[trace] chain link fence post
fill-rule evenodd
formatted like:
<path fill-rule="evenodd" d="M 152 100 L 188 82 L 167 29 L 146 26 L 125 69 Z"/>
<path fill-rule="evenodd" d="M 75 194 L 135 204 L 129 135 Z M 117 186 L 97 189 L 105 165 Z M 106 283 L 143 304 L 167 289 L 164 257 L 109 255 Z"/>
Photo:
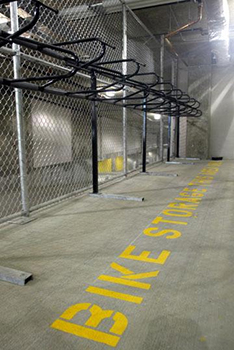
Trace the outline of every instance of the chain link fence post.
<path fill-rule="evenodd" d="M 124 176 L 127 176 L 128 170 L 127 157 L 128 157 L 127 136 L 127 109 L 123 107 L 123 164 Z M 123 26 L 123 44 L 122 58 L 123 60 L 127 59 L 128 54 L 127 51 L 127 10 L 126 5 L 124 2 L 122 5 Z M 122 71 L 124 76 L 127 74 L 127 62 L 123 62 Z M 126 97 L 127 91 L 126 93 L 126 88 L 124 88 L 123 93 L 123 97 Z"/>
<path fill-rule="evenodd" d="M 31 211 L 73 196 L 92 188 L 92 143 L 91 116 L 92 102 L 63 96 L 54 96 L 41 92 L 14 90 L 1 85 L 0 152 L 0 190 L 1 194 L 0 219 L 4 221 L 12 216 L 27 215 Z M 142 73 L 155 72 L 160 75 L 160 54 L 163 53 L 162 74 L 167 81 L 171 81 L 171 55 L 167 50 L 160 52 L 160 43 L 128 6 L 125 0 L 112 0 L 109 5 L 104 0 L 102 4 L 92 0 L 85 1 L 87 7 L 82 5 L 83 1 L 69 0 L 55 6 L 59 8 L 59 16 L 46 9 L 41 10 L 40 20 L 34 28 L 25 33 L 25 37 L 48 43 L 71 41 L 77 38 L 99 37 L 116 48 L 115 50 L 108 49 L 105 56 L 106 61 L 118 61 L 122 59 L 134 59 L 147 65 L 141 68 Z M 99 104 L 98 109 L 99 183 L 105 183 L 139 169 L 142 163 L 142 113 L 129 108 L 125 109 L 113 104 Z M 12 48 L 6 47 L 0 49 L 1 60 L 0 65 L 1 77 L 8 79 L 18 78 L 27 79 L 37 76 L 59 75 L 67 72 L 67 68 L 57 58 L 49 58 L 43 53 L 21 46 L 13 45 Z M 167 128 L 167 119 L 164 115 L 159 122 L 153 113 L 148 113 L 147 152 L 147 165 L 166 158 Z M 2 5 L 5 15 L 12 20 L 3 25 L 13 32 L 27 24 L 34 12 L 34 2 L 19 0 L 6 7 Z M 81 71 L 71 78 L 55 82 L 55 88 L 71 91 L 90 89 L 90 76 Z M 101 49 L 100 43 L 87 42 L 73 48 L 85 60 L 95 58 Z M 136 67 L 129 61 L 114 64 L 113 68 L 124 74 L 134 73 Z M 128 88 L 122 92 L 112 91 L 103 92 L 102 98 L 118 97 L 124 99 L 132 90 Z M 110 79 L 102 79 L 97 75 L 97 87 L 101 88 L 110 83 Z M 152 76 L 141 76 L 142 82 L 153 84 L 156 79 Z M 47 0 L 48 6 L 54 6 L 54 0 Z M 19 8 L 25 12 L 27 16 L 17 11 L 17 3 Z"/>
<path fill-rule="evenodd" d="M 17 128 L 18 150 L 19 154 L 19 164 L 20 180 L 20 184 L 22 207 L 22 214 L 25 216 L 29 216 L 29 203 L 27 181 L 27 172 L 26 157 L 25 136 L 25 132 L 23 112 L 23 97 L 21 89 L 16 88 L 15 91 L 16 118 Z M 11 26 L 11 30 L 14 34 L 19 28 L 18 11 L 18 5 L 17 1 L 10 3 Z M 20 76 L 20 48 L 18 44 L 13 44 L 12 48 L 16 53 L 13 58 L 13 62 L 14 78 L 19 80 Z"/>
<path fill-rule="evenodd" d="M 163 34 L 161 37 L 160 55 L 160 76 L 163 82 L 164 70 L 164 63 L 165 45 L 165 38 Z M 163 116 L 161 116 L 160 123 L 160 159 L 163 163 L 164 157 L 164 138 L 163 133 L 164 131 Z M 163 85 L 162 88 L 163 90 Z"/>
<path fill-rule="evenodd" d="M 171 155 L 173 158 L 176 157 L 176 153 L 177 135 L 177 117 L 172 117 L 171 120 Z M 172 59 L 172 74 L 171 81 L 173 86 L 177 87 L 177 81 L 178 63 L 177 59 Z"/>

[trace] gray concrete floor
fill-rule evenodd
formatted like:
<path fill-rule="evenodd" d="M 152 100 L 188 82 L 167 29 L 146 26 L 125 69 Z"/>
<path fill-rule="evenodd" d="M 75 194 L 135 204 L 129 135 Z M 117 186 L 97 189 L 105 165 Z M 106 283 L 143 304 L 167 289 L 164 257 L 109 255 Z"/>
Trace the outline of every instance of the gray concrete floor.
<path fill-rule="evenodd" d="M 155 171 L 177 172 L 180 176 L 176 178 L 169 177 L 137 176 L 108 187 L 104 192 L 145 197 L 145 202 L 126 202 L 85 197 L 72 200 L 35 214 L 37 220 L 26 225 L 7 225 L 1 228 L 0 265 L 31 272 L 35 279 L 22 288 L 5 282 L 0 282 L 0 350 L 69 350 L 111 349 L 110 346 L 60 331 L 49 327 L 72 305 L 82 303 L 96 304 L 104 309 L 122 313 L 128 318 L 128 325 L 116 348 L 124 350 L 234 350 L 234 280 L 233 276 L 234 256 L 233 252 L 234 202 L 234 161 L 224 161 L 212 184 L 206 187 L 208 190 L 200 205 L 191 218 L 181 220 L 188 222 L 187 226 L 178 225 L 173 229 L 181 230 L 182 236 L 177 239 L 167 239 L 163 236 L 157 238 L 143 235 L 143 231 L 179 194 L 184 187 L 206 166 L 207 162 L 199 162 L 195 165 L 162 165 L 155 167 Z M 121 276 L 109 266 L 114 262 L 120 264 L 137 273 L 160 271 L 159 276 L 137 281 L 151 284 L 151 288 L 147 290 L 105 282 L 98 279 L 100 275 Z M 155 258 L 164 250 L 172 252 L 164 265 L 123 259 L 118 256 L 130 245 L 136 246 L 135 255 L 139 254 L 144 250 L 151 251 L 150 257 Z M 141 304 L 100 296 L 86 291 L 89 285 L 144 298 Z M 71 322 L 84 325 L 89 317 L 87 312 L 82 311 Z M 114 323 L 109 319 L 102 322 L 98 330 L 107 333 Z"/>

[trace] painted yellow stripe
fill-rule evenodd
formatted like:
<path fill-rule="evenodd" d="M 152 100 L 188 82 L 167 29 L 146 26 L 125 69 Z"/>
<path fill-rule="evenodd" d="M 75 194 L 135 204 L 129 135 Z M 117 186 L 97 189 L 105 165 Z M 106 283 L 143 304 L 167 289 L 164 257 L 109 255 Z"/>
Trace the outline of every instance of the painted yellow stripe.
<path fill-rule="evenodd" d="M 124 163 L 123 158 L 122 156 L 118 156 L 120 157 L 116 157 L 115 162 L 115 170 L 118 171 L 122 171 L 124 167 Z"/>
<path fill-rule="evenodd" d="M 165 251 L 167 250 L 162 251 L 156 259 L 154 258 L 149 258 L 149 255 L 152 253 L 149 251 L 144 251 L 139 255 L 134 255 L 130 254 L 135 250 L 136 247 L 134 246 L 130 246 L 125 249 L 125 250 L 119 257 L 121 258 L 139 261 L 150 263 L 162 264 L 163 265 L 166 261 L 170 254 L 170 251 Z"/>
<path fill-rule="evenodd" d="M 101 288 L 93 287 L 91 286 L 87 288 L 86 291 L 93 294 L 96 294 L 112 298 L 122 300 L 133 303 L 140 304 L 142 303 L 143 299 L 142 297 L 137 297 L 132 295 L 126 294 L 121 293 L 105 289 Z"/>
<path fill-rule="evenodd" d="M 111 159 L 106 159 L 102 161 L 99 161 L 98 164 L 98 169 L 99 173 L 111 173 L 112 171 L 112 159 L 110 158 Z"/>
<path fill-rule="evenodd" d="M 121 273 L 121 274 L 128 275 L 134 274 L 134 272 L 128 269 L 123 266 L 116 263 L 112 263 L 111 266 L 111 268 Z"/>
<path fill-rule="evenodd" d="M 159 273 L 159 271 L 154 271 L 152 272 L 144 273 L 136 274 L 128 276 L 123 276 L 124 279 L 135 279 L 133 280 L 143 279 L 155 277 L 157 277 Z"/>
<path fill-rule="evenodd" d="M 156 217 L 152 222 L 153 224 L 157 224 L 161 222 L 163 223 L 178 224 L 182 225 L 186 225 L 189 223 L 180 221 L 174 221 L 165 219 L 162 217 Z"/>
<path fill-rule="evenodd" d="M 170 208 L 186 209 L 191 210 L 197 210 L 198 204 L 191 204 L 175 203 L 171 203 L 167 206 Z"/>
<path fill-rule="evenodd" d="M 67 322 L 62 320 L 56 320 L 50 327 L 76 336 L 95 341 L 96 342 L 103 343 L 110 346 L 115 347 L 116 347 L 120 339 L 120 337 L 105 333 L 85 327 Z"/>
<path fill-rule="evenodd" d="M 104 281 L 116 284 L 124 285 L 137 288 L 148 290 L 150 289 L 151 285 L 147 283 L 137 282 L 138 281 L 125 280 L 121 278 L 114 277 L 112 276 L 102 275 L 97 279 Z"/>
<path fill-rule="evenodd" d="M 199 205 L 201 202 L 201 198 L 190 198 L 186 197 L 186 198 L 183 197 L 179 197 L 174 199 L 177 201 L 182 201 L 190 203 L 194 203 Z"/>

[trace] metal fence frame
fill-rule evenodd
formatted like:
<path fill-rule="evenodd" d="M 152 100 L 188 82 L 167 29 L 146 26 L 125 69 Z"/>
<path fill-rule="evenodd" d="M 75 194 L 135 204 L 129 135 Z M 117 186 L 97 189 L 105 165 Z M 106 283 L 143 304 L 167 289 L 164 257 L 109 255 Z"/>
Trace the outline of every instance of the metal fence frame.
<path fill-rule="evenodd" d="M 92 186 L 88 186 L 83 188 L 35 205 L 30 205 L 30 197 L 28 189 L 28 180 L 26 140 L 25 122 L 23 104 L 23 95 L 21 89 L 15 89 L 15 107 L 17 130 L 19 171 L 20 181 L 21 205 L 21 212 L 16 213 L 2 217 L 0 215 L 0 223 L 21 215 L 24 216 L 29 216 L 31 211 L 35 210 L 48 205 L 84 192 Z M 136 22 L 148 35 L 149 40 L 155 41 L 159 45 L 160 61 L 158 74 L 163 78 L 165 68 L 164 64 L 165 60 L 165 54 L 166 50 L 164 44 L 164 37 L 162 36 L 160 44 L 156 39 L 130 8 L 123 2 L 119 0 L 122 5 L 122 59 L 128 58 L 128 25 L 127 16 L 130 15 Z M 47 67 L 53 67 L 60 71 L 66 71 L 66 68 L 58 66 L 54 63 L 45 61 L 38 57 L 20 51 L 20 47 L 16 44 L 11 48 L 2 48 L 0 52 L 11 57 L 12 57 L 14 78 L 20 78 L 21 59 Z M 112 178 L 114 180 L 120 177 L 124 178 L 134 170 L 140 171 L 141 162 L 137 160 L 137 166 L 133 169 L 129 169 L 128 164 L 129 149 L 128 144 L 129 112 L 126 108 L 122 108 L 122 137 L 123 171 Z M 158 124 L 158 135 L 156 148 L 157 156 L 150 164 L 165 160 L 165 148 L 169 147 L 167 128 L 167 116 L 163 116 Z M 12 31 L 16 31 L 19 25 L 18 21 L 17 2 L 10 3 L 11 13 L 11 27 Z M 76 73 L 80 78 L 90 80 L 89 76 L 82 73 Z M 124 62 L 122 68 L 124 75 L 127 71 L 127 64 Z M 175 66 L 172 58 L 172 71 L 175 76 Z M 143 112 L 142 115 L 138 116 L 139 120 L 143 121 Z M 104 183 L 110 180 L 109 178 L 100 182 Z M 141 144 L 139 152 L 142 152 L 142 139 Z M 101 84 L 103 81 L 99 79 Z M 140 153 L 137 157 L 141 157 Z M 141 132 L 144 133 L 141 127 Z"/>

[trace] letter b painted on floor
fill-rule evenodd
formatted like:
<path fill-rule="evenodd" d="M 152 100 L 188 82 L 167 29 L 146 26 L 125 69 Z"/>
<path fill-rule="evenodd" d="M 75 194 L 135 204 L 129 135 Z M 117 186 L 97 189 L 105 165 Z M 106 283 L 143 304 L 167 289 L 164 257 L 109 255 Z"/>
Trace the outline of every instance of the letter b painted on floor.
<path fill-rule="evenodd" d="M 89 303 L 83 303 L 74 305 L 67 309 L 60 317 L 60 319 L 56 320 L 51 326 L 52 328 L 84 338 L 88 339 L 108 345 L 114 347 L 116 347 L 121 337 L 125 331 L 127 327 L 128 323 L 128 319 L 122 313 L 116 312 L 112 310 L 104 310 L 97 305 L 93 305 Z M 92 314 L 86 322 L 84 326 L 69 322 L 81 311 L 88 311 Z M 110 318 L 115 322 L 110 330 L 110 333 L 102 332 L 97 329 L 103 320 Z"/>

